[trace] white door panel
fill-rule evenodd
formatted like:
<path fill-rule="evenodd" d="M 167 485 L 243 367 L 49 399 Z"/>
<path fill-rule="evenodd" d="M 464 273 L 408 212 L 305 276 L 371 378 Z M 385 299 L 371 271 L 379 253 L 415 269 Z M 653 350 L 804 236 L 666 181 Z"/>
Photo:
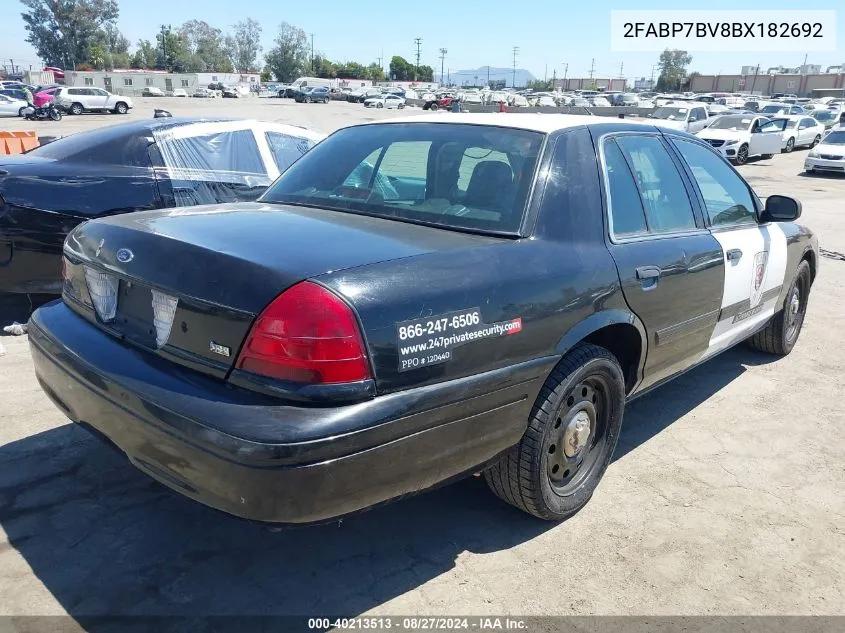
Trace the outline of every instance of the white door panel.
<path fill-rule="evenodd" d="M 724 231 L 716 231 L 712 234 L 721 244 L 725 258 L 725 280 L 720 317 L 712 334 L 706 356 L 719 352 L 744 339 L 774 314 L 777 300 L 785 278 L 787 251 L 785 234 L 776 223 Z M 729 253 L 738 251 L 742 254 L 729 260 Z"/>

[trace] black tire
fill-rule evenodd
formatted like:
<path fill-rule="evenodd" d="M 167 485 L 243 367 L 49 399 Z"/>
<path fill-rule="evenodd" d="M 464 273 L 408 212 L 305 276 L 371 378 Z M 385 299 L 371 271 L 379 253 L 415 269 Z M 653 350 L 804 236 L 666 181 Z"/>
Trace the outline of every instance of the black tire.
<path fill-rule="evenodd" d="M 376 108 L 383 108 L 384 106 L 384 104 L 380 102 L 379 101 L 376 105 Z"/>
<path fill-rule="evenodd" d="M 794 138 L 790 138 L 787 142 L 783 152 L 790 153 L 794 150 L 795 144 L 795 140 Z"/>
<path fill-rule="evenodd" d="M 816 135 L 816 136 L 810 147 L 813 148 L 820 143 L 821 139 L 821 135 Z"/>
<path fill-rule="evenodd" d="M 738 165 L 744 165 L 748 160 L 748 146 L 744 144 L 737 150 L 736 158 L 734 158 L 734 162 Z"/>
<path fill-rule="evenodd" d="M 762 160 L 763 159 L 766 160 L 772 159 L 774 155 L 772 154 L 765 154 L 761 155 Z"/>
<path fill-rule="evenodd" d="M 84 108 L 81 103 L 73 103 L 70 108 L 70 113 L 76 115 L 80 115 L 84 112 Z"/>
<path fill-rule="evenodd" d="M 311 98 L 309 97 L 305 97 L 304 102 L 307 103 L 311 103 Z"/>
<path fill-rule="evenodd" d="M 437 103 L 432 103 L 430 106 L 430 110 L 433 111 L 437 111 L 439 107 Z"/>
<path fill-rule="evenodd" d="M 115 106 L 114 112 L 118 114 L 126 114 L 128 111 L 128 106 L 123 102 L 118 102 Z"/>
<path fill-rule="evenodd" d="M 775 314 L 764 329 L 749 338 L 746 342 L 751 348 L 764 352 L 781 356 L 785 356 L 791 352 L 799 337 L 805 316 L 812 280 L 810 267 L 806 260 L 800 263 L 787 293 L 783 309 Z"/>
<path fill-rule="evenodd" d="M 19 109 L 18 114 L 19 117 L 25 117 L 25 111 L 27 107 L 28 106 L 24 106 Z"/>
<path fill-rule="evenodd" d="M 56 121 L 60 121 L 62 118 L 62 113 L 57 109 L 54 108 L 50 110 L 49 115 L 51 120 Z"/>
<path fill-rule="evenodd" d="M 398 103 L 398 109 L 404 109 L 405 105 L 404 103 L 400 103 L 399 105 Z"/>
<path fill-rule="evenodd" d="M 490 489 L 504 501 L 538 518 L 554 521 L 561 521 L 573 515 L 589 501 L 611 459 L 621 427 L 625 401 L 625 390 L 623 372 L 616 358 L 604 348 L 582 342 L 565 355 L 547 379 L 532 409 L 527 430 L 520 442 L 505 453 L 483 474 Z M 590 420 L 589 435 L 581 440 L 588 441 L 572 456 L 567 456 L 563 441 L 568 432 L 569 449 L 573 450 L 573 425 L 583 419 L 582 413 Z"/>

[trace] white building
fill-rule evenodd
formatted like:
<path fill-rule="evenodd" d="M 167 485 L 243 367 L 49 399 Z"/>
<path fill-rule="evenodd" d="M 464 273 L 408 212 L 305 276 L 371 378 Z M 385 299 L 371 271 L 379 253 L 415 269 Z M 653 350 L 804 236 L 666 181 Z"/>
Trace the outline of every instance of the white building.
<path fill-rule="evenodd" d="M 65 85 L 83 87 L 87 86 L 103 88 L 115 94 L 134 96 L 140 95 L 145 88 L 155 87 L 167 92 L 177 89 L 183 89 L 190 95 L 200 86 L 205 87 L 211 83 L 220 83 L 233 86 L 244 86 L 259 85 L 260 74 L 216 73 L 173 73 L 161 70 L 116 69 L 111 71 L 66 71 L 65 76 Z"/>

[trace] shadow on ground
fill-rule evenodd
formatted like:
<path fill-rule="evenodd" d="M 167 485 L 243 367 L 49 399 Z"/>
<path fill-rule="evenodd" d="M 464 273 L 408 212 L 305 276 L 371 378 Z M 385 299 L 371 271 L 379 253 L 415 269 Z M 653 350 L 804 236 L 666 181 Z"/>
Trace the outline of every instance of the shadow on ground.
<path fill-rule="evenodd" d="M 263 526 L 236 520 L 174 495 L 133 468 L 119 452 L 109 449 L 77 426 L 69 424 L 0 447 L 0 520 L 9 540 L 64 609 L 76 618 L 101 615 L 208 615 L 359 614 L 411 590 L 453 568 L 461 552 L 486 553 L 506 549 L 529 540 L 556 526 L 526 516 L 490 495 L 481 479 L 476 477 L 328 525 L 272 531 Z M 630 404 L 616 459 L 635 449 L 743 373 L 747 365 L 769 362 L 771 358 L 743 349 L 730 351 L 657 391 Z M 565 541 L 566 524 L 556 528 Z"/>

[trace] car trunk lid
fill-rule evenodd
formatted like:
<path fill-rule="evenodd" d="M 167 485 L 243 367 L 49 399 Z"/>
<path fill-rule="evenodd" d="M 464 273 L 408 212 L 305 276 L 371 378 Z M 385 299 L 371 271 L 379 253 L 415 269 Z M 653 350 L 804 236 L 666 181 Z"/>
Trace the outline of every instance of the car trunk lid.
<path fill-rule="evenodd" d="M 160 210 L 115 216 L 79 225 L 65 242 L 66 265 L 65 302 L 112 335 L 178 363 L 223 378 L 231 368 L 255 317 L 281 292 L 300 281 L 331 272 L 394 259 L 462 247 L 496 239 L 391 220 L 320 209 L 255 203 Z M 108 310 L 109 294 L 116 302 L 113 315 Z"/>

